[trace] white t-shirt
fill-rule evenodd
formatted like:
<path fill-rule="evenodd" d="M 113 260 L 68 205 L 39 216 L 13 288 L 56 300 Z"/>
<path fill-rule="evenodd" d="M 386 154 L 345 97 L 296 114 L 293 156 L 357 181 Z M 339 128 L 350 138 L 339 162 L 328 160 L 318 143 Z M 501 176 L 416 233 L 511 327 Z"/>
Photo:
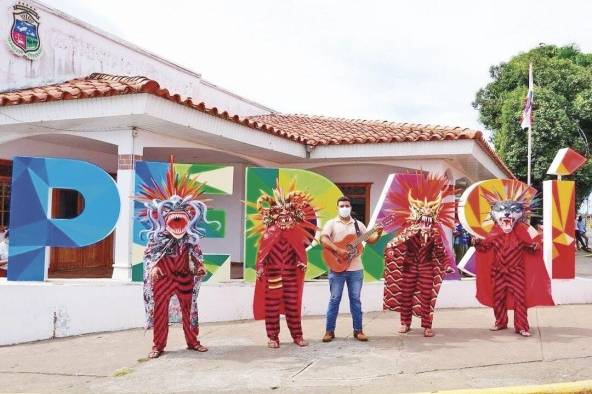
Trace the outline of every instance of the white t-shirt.
<path fill-rule="evenodd" d="M 338 242 L 345 238 L 348 235 L 356 235 L 354 221 L 351 217 L 348 222 L 344 223 L 339 217 L 329 220 L 324 226 L 320 236 L 326 235 L 333 242 Z M 350 265 L 346 271 L 356 271 L 364 269 L 361 256 L 355 256 L 352 260 Z M 366 233 L 366 227 L 362 222 L 358 221 L 359 230 L 361 234 Z"/>

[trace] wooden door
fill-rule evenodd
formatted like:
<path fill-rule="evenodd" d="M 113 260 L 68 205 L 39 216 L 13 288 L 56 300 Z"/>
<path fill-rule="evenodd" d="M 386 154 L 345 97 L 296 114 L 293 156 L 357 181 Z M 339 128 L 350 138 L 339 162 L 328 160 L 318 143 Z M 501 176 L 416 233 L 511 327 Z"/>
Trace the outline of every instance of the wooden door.
<path fill-rule="evenodd" d="M 59 247 L 51 248 L 49 269 L 48 276 L 56 278 L 92 278 L 111 277 L 112 273 L 113 257 L 113 233 L 106 238 L 92 245 L 79 248 L 63 248 Z M 52 218 L 56 218 L 67 219 L 75 217 L 81 213 L 84 207 L 84 201 L 81 195 L 77 192 L 72 190 L 58 189 L 54 189 L 52 196 Z"/>
<path fill-rule="evenodd" d="M 336 184 L 344 195 L 351 199 L 352 212 L 355 214 L 355 218 L 367 225 L 370 218 L 370 190 L 372 183 L 338 183 Z"/>

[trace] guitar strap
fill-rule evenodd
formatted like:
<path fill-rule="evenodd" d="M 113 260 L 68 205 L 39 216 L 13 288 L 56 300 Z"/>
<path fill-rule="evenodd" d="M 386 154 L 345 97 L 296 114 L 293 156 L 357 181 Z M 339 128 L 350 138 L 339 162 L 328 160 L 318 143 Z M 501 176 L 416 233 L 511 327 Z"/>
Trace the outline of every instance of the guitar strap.
<path fill-rule="evenodd" d="M 359 237 L 361 234 L 360 228 L 359 227 L 358 220 L 354 219 L 354 224 L 356 235 Z"/>

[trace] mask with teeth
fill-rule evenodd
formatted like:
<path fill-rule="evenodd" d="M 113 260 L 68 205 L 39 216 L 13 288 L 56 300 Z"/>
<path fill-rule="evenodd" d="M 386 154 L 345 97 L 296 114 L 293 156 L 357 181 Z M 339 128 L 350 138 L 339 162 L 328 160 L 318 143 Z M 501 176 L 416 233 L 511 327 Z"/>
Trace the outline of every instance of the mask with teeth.
<path fill-rule="evenodd" d="M 490 217 L 494 224 L 498 227 L 505 233 L 510 233 L 519 222 L 527 222 L 531 214 L 534 198 L 537 192 L 535 188 L 528 186 L 517 180 L 509 180 L 504 183 L 503 187 L 492 191 L 482 190 L 483 196 L 490 206 Z"/>
<path fill-rule="evenodd" d="M 289 188 L 287 193 L 278 185 L 273 190 L 272 194 L 263 193 L 257 200 L 255 204 L 250 204 L 257 212 L 249 217 L 253 225 L 248 232 L 252 233 L 263 233 L 267 229 L 274 227 L 282 231 L 290 230 L 300 228 L 307 237 L 314 237 L 314 233 L 316 228 L 316 211 L 312 205 L 312 197 L 307 193 L 295 190 L 294 183 Z"/>
<path fill-rule="evenodd" d="M 516 223 L 523 220 L 524 214 L 524 207 L 521 202 L 511 201 L 501 201 L 494 203 L 491 207 L 491 216 L 495 223 L 501 228 L 504 233 L 510 233 L 513 229 Z"/>
<path fill-rule="evenodd" d="M 139 195 L 134 198 L 143 203 L 144 207 L 139 213 L 140 218 L 147 228 L 142 234 L 147 234 L 149 240 L 158 240 L 172 238 L 185 242 L 196 243 L 206 235 L 205 224 L 212 223 L 219 226 L 218 222 L 211 222 L 207 220 L 207 207 L 202 195 L 205 184 L 197 181 L 188 174 L 181 176 L 176 173 L 172 157 L 165 178 L 161 185 L 155 183 L 142 185 Z"/>
<path fill-rule="evenodd" d="M 282 195 L 281 188 L 274 190 L 274 196 L 266 195 L 261 196 L 257 201 L 257 209 L 262 219 L 265 226 L 276 226 L 281 230 L 288 230 L 293 228 L 299 223 L 303 222 L 304 218 L 304 207 L 309 204 L 309 197 L 303 193 L 297 192 L 292 192 L 285 196 Z"/>
<path fill-rule="evenodd" d="M 187 233 L 190 223 L 196 216 L 199 212 L 192 205 L 190 201 L 186 201 L 177 195 L 173 195 L 170 199 L 163 201 L 160 208 L 160 211 L 164 221 L 166 230 L 170 234 L 175 238 L 180 239 Z"/>
<path fill-rule="evenodd" d="M 393 224 L 387 231 L 402 233 L 408 228 L 419 228 L 424 235 L 429 235 L 433 229 L 443 226 L 453 228 L 454 224 L 455 203 L 453 198 L 455 191 L 449 184 L 448 178 L 442 175 L 418 173 L 414 175 L 408 174 L 398 174 L 394 177 L 393 182 L 384 202 L 384 214 L 394 219 Z"/>
<path fill-rule="evenodd" d="M 420 228 L 426 230 L 432 227 L 440 210 L 442 202 L 442 193 L 440 192 L 435 199 L 429 200 L 425 196 L 423 200 L 413 198 L 411 190 L 409 190 L 408 195 L 409 208 L 410 210 L 409 220 L 420 225 Z"/>

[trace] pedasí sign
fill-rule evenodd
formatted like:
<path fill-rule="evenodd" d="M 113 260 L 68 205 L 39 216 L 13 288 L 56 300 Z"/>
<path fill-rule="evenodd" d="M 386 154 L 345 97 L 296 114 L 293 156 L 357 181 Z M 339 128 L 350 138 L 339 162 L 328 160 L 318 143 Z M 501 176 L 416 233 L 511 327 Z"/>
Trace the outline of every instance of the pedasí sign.
<path fill-rule="evenodd" d="M 82 247 L 101 241 L 114 230 L 120 213 L 120 197 L 114 180 L 100 167 L 80 160 L 49 158 L 15 157 L 13 163 L 10 226 L 11 242 L 9 252 L 8 281 L 44 281 L 47 276 L 49 247 Z M 547 262 L 547 268 L 553 277 L 573 278 L 575 265 L 573 236 L 574 186 L 572 181 L 547 181 L 564 183 L 548 185 L 550 195 L 545 194 L 545 220 L 545 249 L 552 248 Z M 297 189 L 306 190 L 320 207 L 317 218 L 317 226 L 322 227 L 324 222 L 336 216 L 336 201 L 342 194 L 338 187 L 328 179 L 314 172 L 300 169 L 248 167 L 246 171 L 245 202 L 254 204 L 262 193 L 269 193 L 276 184 L 286 186 L 293 183 Z M 175 164 L 175 172 L 188 175 L 206 183 L 205 193 L 214 196 L 233 195 L 233 167 L 207 164 Z M 479 231 L 487 231 L 487 225 L 482 223 L 490 214 L 480 193 L 492 187 L 479 183 L 468 189 L 459 209 L 459 214 L 468 230 L 479 236 Z M 69 219 L 53 219 L 50 213 L 52 189 L 71 189 L 79 192 L 84 200 L 84 209 L 79 216 Z M 364 248 L 363 257 L 366 281 L 380 280 L 383 272 L 383 249 L 394 234 L 384 234 L 378 242 Z M 132 280 L 142 280 L 142 258 L 146 240 L 142 237 L 143 225 L 134 217 L 132 255 Z M 168 163 L 136 162 L 136 189 L 143 183 L 159 183 L 166 172 Z M 321 257 L 320 245 L 313 243 L 307 250 L 309 260 L 307 276 L 310 280 L 323 275 L 327 269 Z M 253 281 L 255 277 L 256 240 L 245 236 L 244 255 L 245 281 Z M 207 279 L 214 281 L 220 267 L 230 262 L 229 254 L 205 254 L 205 263 L 208 273 Z M 226 214 L 223 209 L 210 209 L 208 218 L 219 223 L 220 227 L 207 228 L 207 237 L 225 238 Z M 396 187 L 395 174 L 390 174 L 370 221 L 369 227 L 385 215 L 383 207 L 386 195 Z M 249 219 L 253 204 L 245 204 L 245 217 Z M 246 234 L 250 224 L 246 218 L 243 230 Z M 490 186 L 500 180 L 489 180 Z"/>

